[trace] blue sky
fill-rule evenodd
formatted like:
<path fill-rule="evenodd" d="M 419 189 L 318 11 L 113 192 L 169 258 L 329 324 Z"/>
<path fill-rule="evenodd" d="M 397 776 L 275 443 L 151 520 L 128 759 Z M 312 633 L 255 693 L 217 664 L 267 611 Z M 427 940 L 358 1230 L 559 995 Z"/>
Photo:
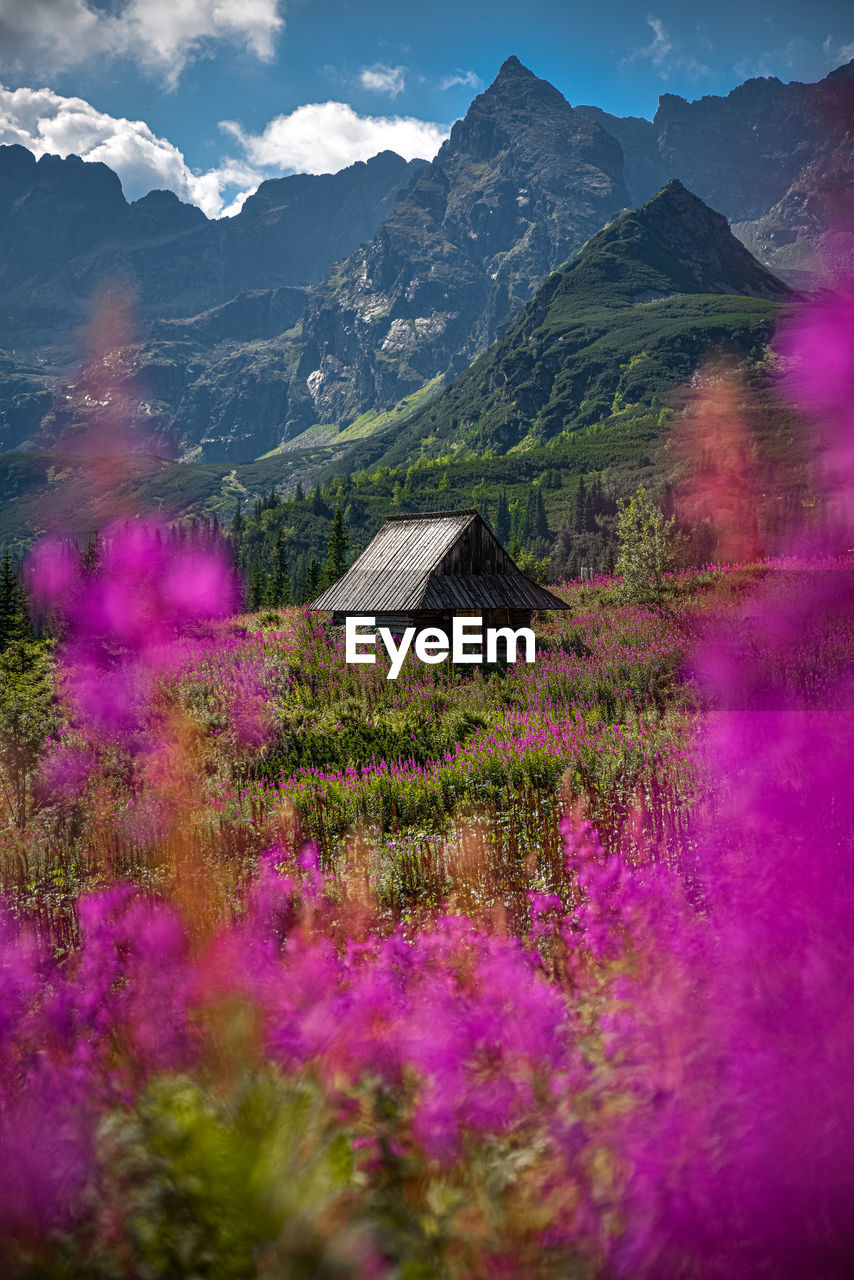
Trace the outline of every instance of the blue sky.
<path fill-rule="evenodd" d="M 660 92 L 678 93 L 689 98 L 728 91 L 748 76 L 775 75 L 784 80 L 815 80 L 854 55 L 854 9 L 839 0 L 778 0 L 776 4 L 725 0 L 703 6 L 653 0 L 648 8 L 624 0 L 578 3 L 538 0 L 438 0 L 423 6 L 382 0 L 0 0 L 0 142 L 20 141 L 38 152 L 51 151 L 103 160 L 118 171 L 129 199 L 155 186 L 168 186 L 215 216 L 233 211 L 261 179 L 298 169 L 329 171 L 388 146 L 408 156 L 432 154 L 449 127 L 511 52 L 575 103 L 593 103 L 617 114 L 653 115 Z"/>

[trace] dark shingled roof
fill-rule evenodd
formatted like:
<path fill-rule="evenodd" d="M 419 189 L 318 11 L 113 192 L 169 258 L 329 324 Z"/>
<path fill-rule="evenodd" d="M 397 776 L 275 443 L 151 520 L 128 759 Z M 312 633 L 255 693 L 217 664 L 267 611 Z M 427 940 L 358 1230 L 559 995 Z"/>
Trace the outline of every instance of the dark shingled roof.
<path fill-rule="evenodd" d="M 507 609 L 511 610 L 566 609 L 566 603 L 523 575 L 474 509 L 391 517 L 343 577 L 313 601 L 310 608 L 347 613 L 403 613 L 425 611 L 451 612 L 469 609 Z"/>

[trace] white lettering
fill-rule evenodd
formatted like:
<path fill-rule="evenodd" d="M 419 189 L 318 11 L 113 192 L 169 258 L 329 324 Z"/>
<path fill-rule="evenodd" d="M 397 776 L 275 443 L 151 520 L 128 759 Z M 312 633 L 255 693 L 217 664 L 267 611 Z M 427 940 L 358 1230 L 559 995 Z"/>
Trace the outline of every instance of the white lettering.
<path fill-rule="evenodd" d="M 423 662 L 430 664 L 436 664 L 448 658 L 449 645 L 447 633 L 440 629 L 427 629 L 422 631 L 417 635 L 415 643 L 415 654 Z"/>
<path fill-rule="evenodd" d="M 472 654 L 465 651 L 465 645 L 482 641 L 481 622 L 480 618 L 472 617 L 454 617 L 453 622 L 453 660 L 454 664 L 469 663 L 482 663 L 483 659 L 482 654 Z M 470 634 L 468 630 L 469 626 L 477 626 L 478 634 Z"/>
<path fill-rule="evenodd" d="M 487 662 L 492 663 L 497 661 L 497 648 L 499 637 L 505 641 L 507 661 L 515 663 L 517 659 L 517 645 L 520 637 L 524 640 L 525 648 L 525 659 L 528 664 L 535 661 L 536 646 L 535 635 L 531 628 L 523 627 L 513 631 L 510 627 L 504 628 L 489 628 L 487 632 Z"/>
<path fill-rule="evenodd" d="M 347 615 L 345 625 L 345 657 L 347 663 L 374 664 L 377 656 L 373 653 L 363 653 L 359 651 L 360 647 L 368 645 L 375 646 L 376 638 L 374 634 L 363 636 L 358 635 L 358 627 L 374 627 L 375 621 L 374 616 L 353 616 Z"/>
<path fill-rule="evenodd" d="M 414 626 L 405 628 L 398 643 L 393 632 L 386 626 L 377 629 L 390 659 L 388 679 L 397 680 L 414 638 L 414 653 L 420 661 L 429 664 L 437 664 L 451 657 L 454 664 L 478 664 L 498 662 L 499 641 L 503 642 L 507 662 L 515 663 L 519 657 L 519 643 L 524 645 L 525 661 L 530 664 L 536 660 L 536 637 L 532 628 L 486 628 L 485 651 L 471 652 L 469 646 L 482 644 L 484 637 L 481 619 L 476 617 L 455 617 L 453 621 L 452 642 L 442 628 L 425 628 L 417 633 Z M 345 655 L 347 663 L 372 664 L 377 660 L 374 652 L 363 652 L 364 648 L 376 648 L 375 616 L 347 616 L 345 623 Z M 359 628 L 371 629 L 369 634 L 359 634 Z"/>
<path fill-rule="evenodd" d="M 391 664 L 387 679 L 396 679 L 399 673 L 415 632 L 415 627 L 407 627 L 403 633 L 399 647 L 396 643 L 393 634 L 389 628 L 381 627 L 379 633 L 391 659 Z"/>

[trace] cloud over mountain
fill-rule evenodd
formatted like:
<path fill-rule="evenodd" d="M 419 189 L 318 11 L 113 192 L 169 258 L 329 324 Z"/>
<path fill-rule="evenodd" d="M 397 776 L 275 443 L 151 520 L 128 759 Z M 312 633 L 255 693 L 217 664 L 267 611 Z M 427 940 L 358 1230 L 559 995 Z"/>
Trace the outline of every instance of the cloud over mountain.
<path fill-rule="evenodd" d="M 158 187 L 168 189 L 213 217 L 233 214 L 264 179 L 292 171 L 314 173 L 333 172 L 389 149 L 407 159 L 432 158 L 449 130 L 442 126 L 412 118 L 361 116 L 345 103 L 329 102 L 301 107 L 289 115 L 274 118 L 260 134 L 247 134 L 236 122 L 223 122 L 222 129 L 239 143 L 243 155 L 224 155 L 213 168 L 193 171 L 179 148 L 167 139 L 156 135 L 144 121 L 115 117 L 100 111 L 83 98 L 63 96 L 50 89 L 25 87 L 13 90 L 0 86 L 0 144 L 20 143 L 38 156 L 44 154 L 71 155 L 105 163 L 119 175 L 127 199 L 133 200 Z"/>
<path fill-rule="evenodd" d="M 137 198 L 156 188 L 172 189 L 181 199 L 198 205 L 209 217 L 224 213 L 225 193 L 229 191 L 232 208 L 257 187 L 263 176 L 243 161 L 226 158 L 216 167 L 201 173 L 193 173 L 180 150 L 170 141 L 154 134 L 144 121 L 112 117 L 81 98 L 65 97 L 48 88 L 9 90 L 0 85 L 0 144 L 20 143 L 38 156 L 43 154 L 78 155 L 87 161 L 101 161 L 118 173 L 128 200 Z"/>
<path fill-rule="evenodd" d="M 405 90 L 405 67 L 392 67 L 381 64 L 372 66 L 363 68 L 360 73 L 359 80 L 361 87 L 370 91 L 384 93 L 393 99 Z"/>
<path fill-rule="evenodd" d="M 226 121 L 220 126 L 238 140 L 251 165 L 313 173 L 333 172 L 358 160 L 365 160 L 382 151 L 391 150 L 406 159 L 422 158 L 431 159 L 449 132 L 449 127 L 411 117 L 359 115 L 348 103 L 330 101 L 301 106 L 289 114 L 277 116 L 258 134 L 247 133 L 238 122 Z"/>
<path fill-rule="evenodd" d="M 280 0 L 214 0 L 127 0 L 106 10 L 86 0 L 5 0 L 0 8 L 0 65 L 54 73 L 106 58 L 129 58 L 146 71 L 163 77 L 173 89 L 186 65 L 220 41 L 236 44 L 264 61 L 273 57 L 276 39 L 284 27 Z"/>

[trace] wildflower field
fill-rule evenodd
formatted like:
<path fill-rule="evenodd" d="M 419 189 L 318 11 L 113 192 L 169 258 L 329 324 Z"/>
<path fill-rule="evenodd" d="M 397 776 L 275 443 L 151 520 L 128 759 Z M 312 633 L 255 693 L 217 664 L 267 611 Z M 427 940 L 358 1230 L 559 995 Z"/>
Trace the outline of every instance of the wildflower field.
<path fill-rule="evenodd" d="M 235 575 L 217 547 L 173 539 L 155 523 L 114 527 L 90 562 L 64 543 L 43 541 L 26 565 L 30 607 L 56 639 L 48 643 L 10 633 L 2 653 L 0 1004 L 0 1275 L 14 1277 L 260 1277 L 767 1278 L 842 1280 L 854 1267 L 854 1020 L 851 1016 L 854 798 L 854 620 L 851 555 L 854 309 L 829 317 L 822 301 L 804 309 L 789 333 L 787 394 L 816 434 L 824 523 L 794 535 L 788 557 L 672 573 L 655 605 L 632 597 L 619 577 L 555 584 L 570 609 L 537 622 L 537 662 L 458 669 L 407 662 L 396 682 L 383 666 L 347 666 L 340 634 L 303 608 L 238 614 Z M 817 381 L 817 352 L 834 351 Z"/>

